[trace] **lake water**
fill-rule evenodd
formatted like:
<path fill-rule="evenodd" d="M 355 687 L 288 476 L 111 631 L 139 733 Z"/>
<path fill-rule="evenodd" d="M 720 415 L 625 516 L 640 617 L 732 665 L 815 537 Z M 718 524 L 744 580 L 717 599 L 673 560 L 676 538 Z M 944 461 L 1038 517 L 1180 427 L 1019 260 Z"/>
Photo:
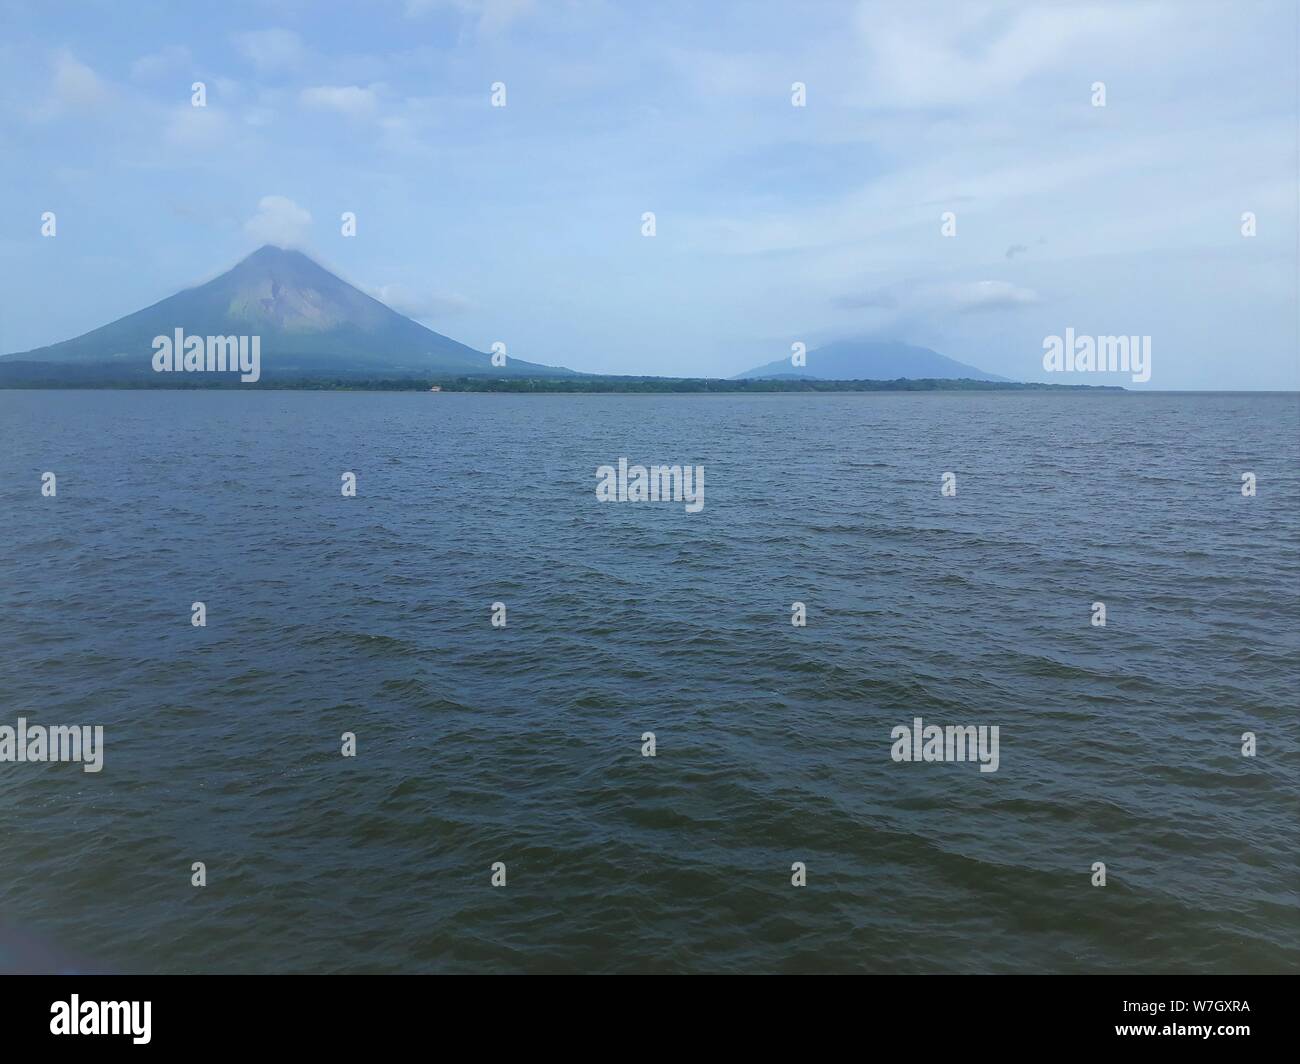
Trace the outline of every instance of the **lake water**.
<path fill-rule="evenodd" d="M 860 394 L 825 396 L 544 396 L 257 392 L 17 392 L 0 394 L 0 722 L 104 726 L 103 771 L 66 764 L 0 763 L 0 962 L 133 971 L 1299 971 L 1300 402 L 1295 395 Z M 703 465 L 706 504 L 598 502 L 595 469 L 629 462 Z M 892 728 L 924 723 L 999 727 L 999 767 L 892 760 Z M 807 627 L 791 625 L 791 603 L 806 604 Z M 340 756 L 342 733 L 356 734 L 356 757 Z M 57 474 L 57 496 L 41 496 L 44 471 Z M 191 624 L 192 602 L 206 604 L 206 628 Z M 342 473 L 356 473 L 356 497 L 341 495 Z M 193 862 L 206 864 L 207 886 L 191 886 Z M 1257 496 L 1242 496 L 1244 471 L 1257 474 Z M 506 627 L 492 627 L 492 603 L 506 604 Z M 792 863 L 805 863 L 807 886 L 792 886 Z M 505 862 L 506 886 L 491 886 L 493 863 Z M 1257 735 L 1257 756 L 1242 756 L 1244 732 Z"/>

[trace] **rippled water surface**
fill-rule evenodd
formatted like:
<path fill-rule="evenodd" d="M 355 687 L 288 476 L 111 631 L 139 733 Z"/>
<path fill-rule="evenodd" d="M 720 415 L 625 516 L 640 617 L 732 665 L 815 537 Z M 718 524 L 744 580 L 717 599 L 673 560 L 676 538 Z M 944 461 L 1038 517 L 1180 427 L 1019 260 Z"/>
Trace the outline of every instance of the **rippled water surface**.
<path fill-rule="evenodd" d="M 0 934 L 11 963 L 164 971 L 1300 971 L 1297 853 L 1300 621 L 1300 410 L 1295 396 L 976 394 L 788 396 L 545 396 L 230 392 L 0 392 L 0 723 L 103 724 L 106 764 L 97 776 L 72 765 L 0 765 Z M 705 506 L 598 503 L 594 469 L 619 459 L 705 466 Z M 936 724 L 1000 726 L 1000 767 L 892 762 L 890 730 L 917 717 Z M 343 732 L 357 734 L 358 757 L 339 756 Z M 793 601 L 807 603 L 808 627 L 790 625 Z M 190 886 L 192 862 L 206 862 L 208 886 Z M 57 473 L 58 497 L 41 498 L 45 470 Z M 1089 624 L 1092 602 L 1106 602 L 1107 627 Z M 790 886 L 792 862 L 806 863 L 808 886 Z M 342 472 L 358 475 L 357 497 L 340 495 Z M 495 861 L 507 863 L 507 886 L 488 884 Z M 507 628 L 490 626 L 495 601 L 508 606 Z M 1245 470 L 1259 477 L 1255 499 L 1240 494 Z M 940 496 L 945 471 L 957 473 L 957 497 Z M 657 757 L 640 756 L 644 731 L 656 733 Z M 1258 735 L 1258 757 L 1241 756 L 1245 731 Z M 207 604 L 207 628 L 189 623 L 196 600 Z"/>

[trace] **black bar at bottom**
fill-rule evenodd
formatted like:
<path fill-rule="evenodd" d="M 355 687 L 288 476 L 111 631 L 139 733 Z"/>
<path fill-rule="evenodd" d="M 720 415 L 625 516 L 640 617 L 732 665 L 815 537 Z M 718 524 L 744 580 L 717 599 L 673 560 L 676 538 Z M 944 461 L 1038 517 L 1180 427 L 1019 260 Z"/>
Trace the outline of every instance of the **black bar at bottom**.
<path fill-rule="evenodd" d="M 632 988 L 611 980 L 557 988 L 517 981 L 489 987 L 481 980 L 467 986 L 436 976 L 38 976 L 0 978 L 0 1013 L 6 1056 L 13 1050 L 100 1049 L 216 1051 L 263 1047 L 343 1051 L 409 1044 L 452 1046 L 465 1037 L 489 1056 L 515 1036 L 539 1048 L 624 1046 L 665 1038 L 665 1053 L 715 1041 L 785 1038 L 811 1052 L 829 1037 L 850 1034 L 857 1045 L 883 1045 L 894 1035 L 917 1052 L 950 1045 L 967 1049 L 1122 1047 L 1182 1051 L 1200 1046 L 1215 1052 L 1278 1050 L 1293 1040 L 1295 982 L 1274 977 L 1020 977 L 856 977 L 831 987 L 760 979 L 740 988 L 676 993 L 671 984 Z M 708 1030 L 711 1037 L 699 1040 L 688 1032 Z"/>

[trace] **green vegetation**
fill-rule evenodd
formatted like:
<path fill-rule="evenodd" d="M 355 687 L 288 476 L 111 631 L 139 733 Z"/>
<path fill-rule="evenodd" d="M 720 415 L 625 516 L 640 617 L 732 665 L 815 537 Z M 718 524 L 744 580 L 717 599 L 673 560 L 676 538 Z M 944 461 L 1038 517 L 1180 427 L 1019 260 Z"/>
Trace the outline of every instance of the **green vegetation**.
<path fill-rule="evenodd" d="M 50 373 L 31 372 L 32 364 L 27 362 L 28 372 L 17 375 L 0 374 L 0 388 L 222 389 L 307 390 L 311 392 L 426 392 L 435 385 L 444 392 L 494 392 L 535 395 L 563 393 L 698 394 L 732 393 L 831 392 L 1123 392 L 1122 387 L 1070 384 L 1021 384 L 1011 381 L 942 380 L 937 379 L 878 381 L 822 381 L 790 376 L 782 380 L 723 380 L 706 377 L 353 377 L 342 376 L 294 377 L 266 375 L 254 384 L 240 384 L 238 377 L 216 373 L 192 373 L 183 376 L 166 373 L 113 377 L 96 376 L 92 373 L 68 373 L 66 367 L 52 368 Z"/>
<path fill-rule="evenodd" d="M 1099 390 L 1122 391 L 1122 387 L 1100 389 L 1076 385 L 1033 384 L 962 379 L 918 379 L 829 381 L 803 378 L 766 379 L 739 379 L 594 376 L 590 377 L 534 379 L 509 379 L 466 377 L 445 381 L 430 381 L 440 385 L 443 391 L 534 393 L 763 393 L 894 391 L 996 391 Z"/>
<path fill-rule="evenodd" d="M 368 391 L 427 391 L 436 384 L 443 392 L 482 392 L 524 394 L 585 393 L 684 394 L 711 393 L 811 393 L 914 391 L 1121 391 L 1119 387 L 982 381 L 967 379 L 919 379 L 828 381 L 803 378 L 733 380 L 729 379 L 616 376 L 588 376 L 537 378 L 509 378 L 474 376 L 378 378 L 335 376 L 277 378 L 267 373 L 257 384 L 241 384 L 236 376 L 216 374 L 151 374 L 112 379 L 85 373 L 73 376 L 57 370 L 46 375 L 29 369 L 29 373 L 18 376 L 0 375 L 0 388 L 8 388 L 225 389 Z"/>

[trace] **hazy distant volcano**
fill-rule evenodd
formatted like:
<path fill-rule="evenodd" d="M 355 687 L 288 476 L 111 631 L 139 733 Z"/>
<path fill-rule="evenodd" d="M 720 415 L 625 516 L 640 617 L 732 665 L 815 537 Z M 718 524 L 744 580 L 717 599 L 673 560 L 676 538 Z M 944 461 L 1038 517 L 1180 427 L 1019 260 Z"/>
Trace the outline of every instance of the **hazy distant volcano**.
<path fill-rule="evenodd" d="M 833 380 L 962 379 L 999 382 L 1007 379 L 952 359 L 930 349 L 894 341 L 846 340 L 828 344 L 808 352 L 804 367 L 795 367 L 789 358 L 769 363 L 736 375 L 735 379 L 762 379 L 805 378 Z"/>
<path fill-rule="evenodd" d="M 490 356 L 435 332 L 398 313 L 329 272 L 301 252 L 266 245 L 218 277 L 78 337 L 30 351 L 6 355 L 0 363 L 59 363 L 82 372 L 97 367 L 133 376 L 151 374 L 152 342 L 156 336 L 170 336 L 178 327 L 188 335 L 260 335 L 263 372 L 269 376 L 316 374 L 367 375 L 492 375 L 506 377 L 572 375 L 571 371 L 509 358 L 505 367 L 493 367 Z"/>

